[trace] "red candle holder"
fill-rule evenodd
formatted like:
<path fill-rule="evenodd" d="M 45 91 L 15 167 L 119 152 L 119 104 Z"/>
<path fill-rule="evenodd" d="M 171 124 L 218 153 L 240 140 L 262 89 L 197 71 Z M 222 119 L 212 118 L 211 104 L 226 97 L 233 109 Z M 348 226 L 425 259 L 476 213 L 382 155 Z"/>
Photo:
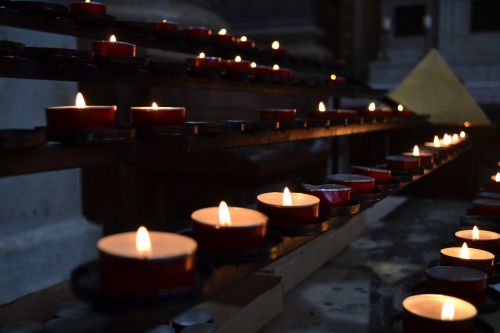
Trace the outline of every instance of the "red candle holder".
<path fill-rule="evenodd" d="M 172 22 L 165 20 L 161 20 L 153 22 L 154 28 L 156 31 L 161 32 L 165 32 L 176 31 L 178 28 L 178 24 L 174 22 Z"/>
<path fill-rule="evenodd" d="M 71 13 L 80 14 L 94 14 L 105 15 L 106 13 L 106 5 L 102 3 L 98 2 L 90 2 L 80 1 L 78 2 L 74 2 L 70 4 L 70 11 Z"/>
<path fill-rule="evenodd" d="M 113 41 L 113 35 L 109 41 L 97 41 L 92 43 L 92 49 L 94 56 L 99 57 L 135 57 L 136 51 L 136 47 L 134 44 L 123 42 Z"/>
<path fill-rule="evenodd" d="M 470 247 L 479 249 L 493 253 L 496 256 L 500 254 L 500 234 L 492 231 L 481 230 L 477 230 L 479 238 L 474 240 L 473 236 L 473 230 L 462 230 L 455 232 L 454 236 L 457 244 L 457 245 L 461 245 L 465 242 Z"/>
<path fill-rule="evenodd" d="M 136 127 L 168 126 L 181 126 L 185 124 L 186 112 L 185 107 L 156 107 L 153 106 L 149 107 L 131 107 L 132 124 Z"/>
<path fill-rule="evenodd" d="M 310 119 L 322 119 L 326 120 L 345 119 L 349 119 L 353 118 L 357 116 L 357 112 L 355 110 L 341 109 L 326 109 L 325 111 L 321 111 L 317 110 L 308 112 L 308 115 Z"/>
<path fill-rule="evenodd" d="M 484 215 L 500 216 L 500 200 L 490 199 L 476 199 L 472 201 L 472 208 L 475 214 Z"/>
<path fill-rule="evenodd" d="M 448 248 L 441 249 L 441 266 L 450 266 L 465 267 L 478 270 L 485 272 L 489 276 L 493 273 L 494 261 L 494 255 L 490 252 L 478 249 L 472 248 L 467 248 L 469 255 L 469 259 L 465 259 L 460 257 L 462 248 L 458 247 L 452 247 Z"/>
<path fill-rule="evenodd" d="M 391 109 L 381 108 L 376 108 L 372 111 L 367 108 L 362 111 L 363 116 L 367 117 L 378 118 L 386 118 L 392 116 L 393 114 Z"/>
<path fill-rule="evenodd" d="M 373 193 L 375 184 L 375 179 L 371 177 L 363 175 L 351 174 L 336 174 L 328 176 L 328 181 L 331 183 L 343 185 L 350 187 L 353 194 L 362 194 Z"/>
<path fill-rule="evenodd" d="M 386 184 L 390 181 L 391 175 L 391 170 L 374 168 L 370 167 L 360 166 L 351 166 L 351 169 L 353 173 L 367 176 L 374 178 L 376 186 L 377 185 L 381 185 Z"/>
<path fill-rule="evenodd" d="M 296 116 L 296 109 L 263 109 L 265 110 L 260 110 L 260 119 L 263 121 L 290 121 L 295 120 Z"/>
<path fill-rule="evenodd" d="M 415 157 L 419 159 L 420 161 L 420 165 L 423 166 L 430 167 L 433 165 L 434 161 L 434 154 L 430 152 L 421 151 L 418 155 L 414 155 L 413 152 L 405 152 L 401 154 L 404 156 Z"/>
<path fill-rule="evenodd" d="M 417 169 L 420 168 L 420 160 L 418 157 L 410 156 L 394 155 L 390 155 L 392 156 L 387 156 L 386 159 L 387 167 L 392 170 L 396 169 L 399 170 Z"/>
<path fill-rule="evenodd" d="M 315 196 L 320 199 L 320 206 L 324 208 L 337 207 L 345 206 L 349 204 L 351 197 L 351 188 L 347 186 L 336 184 L 312 185 L 304 184 L 307 193 Z"/>
<path fill-rule="evenodd" d="M 195 57 L 197 58 L 192 58 L 186 59 L 187 64 L 193 69 L 216 69 L 216 70 L 221 68 L 221 59 L 216 57 Z"/>
<path fill-rule="evenodd" d="M 236 40 L 236 38 L 234 35 L 226 34 L 216 34 L 215 33 L 214 38 L 215 43 L 220 44 L 224 44 L 228 45 L 230 44 L 234 44 Z"/>
<path fill-rule="evenodd" d="M 243 48 L 255 48 L 256 46 L 256 45 L 255 41 L 249 39 L 245 36 L 240 36 L 242 37 L 236 38 L 235 43 L 238 47 Z"/>
<path fill-rule="evenodd" d="M 187 37 L 202 38 L 207 38 L 211 36 L 212 35 L 212 31 L 210 28 L 197 26 L 191 26 L 185 29 L 185 33 Z"/>
<path fill-rule="evenodd" d="M 116 127 L 115 121 L 116 121 L 117 106 L 87 106 L 83 107 L 69 106 L 63 106 L 59 107 L 50 107 L 46 109 L 46 117 L 47 127 L 49 130 L 66 131 L 72 131 L 77 130 L 105 128 L 110 129 Z"/>
<path fill-rule="evenodd" d="M 316 223 L 319 216 L 319 208 L 320 200 L 316 197 L 311 195 L 300 193 L 291 193 L 292 201 L 293 205 L 285 205 L 282 203 L 283 193 L 277 192 L 271 192 L 258 195 L 257 197 L 258 205 L 258 210 L 265 214 L 269 219 L 269 223 L 272 225 L 296 225 Z"/>
<path fill-rule="evenodd" d="M 225 71 L 240 72 L 250 72 L 251 67 L 251 63 L 248 61 L 240 60 L 242 61 L 228 60 L 222 60 L 221 62 L 221 66 L 227 70 Z"/>

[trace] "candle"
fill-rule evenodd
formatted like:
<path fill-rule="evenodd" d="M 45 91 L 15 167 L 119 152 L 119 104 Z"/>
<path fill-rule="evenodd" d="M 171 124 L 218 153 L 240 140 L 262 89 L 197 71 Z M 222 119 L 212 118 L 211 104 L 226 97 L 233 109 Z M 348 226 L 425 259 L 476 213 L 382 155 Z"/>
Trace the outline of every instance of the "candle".
<path fill-rule="evenodd" d="M 227 33 L 227 29 L 222 27 L 214 37 L 215 42 L 219 44 L 232 44 L 234 43 L 236 39 L 235 36 Z"/>
<path fill-rule="evenodd" d="M 466 133 L 463 131 L 461 131 L 459 135 L 462 140 L 466 139 Z"/>
<path fill-rule="evenodd" d="M 367 176 L 374 178 L 375 183 L 376 185 L 380 185 L 387 184 L 390 180 L 391 174 L 391 170 L 374 168 L 370 167 L 360 166 L 351 166 L 351 169 L 353 173 Z"/>
<path fill-rule="evenodd" d="M 155 30 L 159 32 L 164 32 L 173 31 L 178 29 L 178 27 L 177 23 L 172 22 L 168 21 L 165 19 L 157 21 L 153 22 Z"/>
<path fill-rule="evenodd" d="M 221 59 L 216 57 L 206 57 L 205 53 L 204 52 L 200 52 L 197 57 L 193 58 L 190 58 L 186 59 L 187 64 L 190 66 L 191 70 L 197 71 L 200 70 L 208 69 L 209 70 L 216 71 L 220 70 L 221 66 Z"/>
<path fill-rule="evenodd" d="M 338 184 L 348 186 L 350 187 L 353 194 L 360 194 L 372 193 L 374 190 L 375 178 L 363 175 L 351 174 L 334 174 L 327 177 L 330 183 Z"/>
<path fill-rule="evenodd" d="M 86 106 L 86 105 L 83 95 L 79 92 L 76 97 L 75 106 L 62 106 L 50 107 L 46 109 L 46 119 L 48 130 L 66 131 L 101 128 L 115 128 L 115 121 L 117 109 L 116 105 L 108 106 Z"/>
<path fill-rule="evenodd" d="M 415 115 L 413 114 L 415 113 L 411 110 L 405 107 L 401 104 L 400 103 L 397 107 L 397 110 L 396 114 L 401 116 L 408 117 Z"/>
<path fill-rule="evenodd" d="M 500 200 L 488 199 L 484 199 L 480 198 L 482 199 L 476 199 L 472 201 L 472 207 L 475 214 L 481 215 L 500 216 Z"/>
<path fill-rule="evenodd" d="M 277 64 L 274 64 L 272 68 L 274 76 L 279 79 L 284 79 L 289 78 L 292 74 L 292 70 L 287 68 L 279 68 L 281 67 Z"/>
<path fill-rule="evenodd" d="M 423 20 L 423 24 L 425 29 L 429 29 L 428 30 L 432 28 L 432 17 L 429 15 L 424 15 Z"/>
<path fill-rule="evenodd" d="M 443 333 L 474 333 L 474 319 L 477 314 L 477 308 L 468 302 L 455 297 L 436 294 L 422 294 L 408 297 L 404 300 L 402 304 L 404 312 L 403 317 L 403 325 L 405 333 L 420 333 L 424 332 Z"/>
<path fill-rule="evenodd" d="M 351 197 L 351 188 L 345 185 L 333 184 L 316 185 L 303 184 L 304 188 L 306 189 L 307 193 L 315 196 L 320 199 L 320 204 L 321 208 L 337 207 L 341 206 L 345 206 L 349 204 Z"/>
<path fill-rule="evenodd" d="M 243 252 L 262 248 L 265 244 L 265 240 L 267 232 L 267 217 L 261 213 L 257 211 L 245 208 L 235 207 L 229 207 L 223 200 L 218 207 L 212 207 L 200 209 L 192 213 L 191 218 L 193 222 L 193 235 L 199 244 L 201 250 L 213 253 L 226 253 Z"/>
<path fill-rule="evenodd" d="M 131 110 L 132 122 L 135 127 L 164 126 L 180 126 L 185 124 L 185 107 L 160 107 L 153 101 L 152 106 L 146 107 L 132 107 Z"/>
<path fill-rule="evenodd" d="M 484 272 L 474 269 L 464 267 L 444 266 L 435 266 L 425 270 L 426 278 L 426 288 L 428 292 L 453 296 L 467 301 L 475 305 L 481 304 L 484 299 L 487 285 L 487 276 Z"/>
<path fill-rule="evenodd" d="M 92 43 L 92 49 L 94 56 L 101 57 L 135 57 L 136 51 L 136 45 L 124 42 L 118 42 L 115 35 L 111 35 L 108 41 L 97 41 Z"/>
<path fill-rule="evenodd" d="M 111 235 L 100 239 L 97 244 L 100 257 L 100 267 L 102 284 L 105 289 L 114 292 L 133 294 L 143 294 L 152 293 L 167 289 L 171 289 L 189 286 L 194 283 L 195 261 L 195 255 L 197 248 L 197 243 L 191 238 L 177 234 L 162 232 L 149 232 L 145 227 L 141 227 L 135 232 L 128 232 Z"/>
<path fill-rule="evenodd" d="M 221 63 L 222 67 L 226 69 L 227 73 L 228 72 L 247 73 L 250 72 L 251 66 L 251 62 L 242 60 L 241 56 L 237 55 L 234 60 L 223 60 Z"/>
<path fill-rule="evenodd" d="M 355 117 L 357 114 L 357 112 L 353 110 L 341 109 L 327 109 L 324 102 L 320 101 L 317 110 L 308 112 L 309 118 L 314 119 L 323 119 L 327 120 L 342 119 L 347 119 Z"/>
<path fill-rule="evenodd" d="M 363 112 L 364 116 L 379 118 L 382 117 L 387 117 L 391 115 L 392 115 L 392 111 L 390 108 L 382 107 L 377 107 L 375 103 L 376 102 L 371 102 Z"/>
<path fill-rule="evenodd" d="M 473 229 L 456 231 L 454 235 L 457 241 L 461 244 L 465 242 L 471 247 L 487 251 L 497 255 L 500 253 L 500 234 L 492 231 L 479 230 L 477 226 L 474 226 Z"/>
<path fill-rule="evenodd" d="M 281 55 L 286 53 L 286 49 L 281 47 L 280 42 L 276 40 L 272 42 L 271 45 L 272 52 L 277 55 Z"/>
<path fill-rule="evenodd" d="M 440 159 L 444 159 L 448 157 L 448 153 L 447 148 L 441 145 L 441 141 L 437 135 L 435 135 L 433 141 L 434 142 L 427 142 L 423 145 L 429 150 L 432 150 L 437 156 L 436 158 Z"/>
<path fill-rule="evenodd" d="M 420 158 L 418 157 L 412 156 L 394 155 L 390 155 L 392 156 L 387 156 L 386 159 L 387 167 L 392 170 L 399 169 L 399 170 L 418 169 L 420 166 Z"/>
<path fill-rule="evenodd" d="M 86 0 L 84 1 L 80 1 L 71 3 L 70 6 L 70 12 L 72 13 L 85 14 L 96 14 L 105 15 L 106 13 L 106 5 L 102 3 L 98 2 L 91 2 L 90 0 Z"/>
<path fill-rule="evenodd" d="M 412 152 L 406 152 L 401 155 L 405 156 L 409 156 L 416 157 L 420 160 L 420 165 L 427 168 L 431 168 L 433 164 L 434 160 L 434 154 L 428 151 L 421 151 L 417 144 L 415 145 Z"/>
<path fill-rule="evenodd" d="M 301 193 L 291 193 L 288 188 L 285 188 L 283 192 L 274 192 L 264 193 L 257 196 L 258 206 L 259 211 L 260 211 L 269 217 L 269 223 L 272 225 L 292 225 L 316 223 L 319 216 L 319 206 L 320 200 L 316 197 L 312 195 Z"/>
<path fill-rule="evenodd" d="M 264 110 L 260 110 L 260 119 L 263 121 L 277 121 L 275 122 L 284 121 L 290 121 L 295 120 L 296 114 L 296 109 L 262 109 Z"/>
<path fill-rule="evenodd" d="M 343 77 L 339 76 L 335 74 L 331 74 L 330 77 L 330 82 L 336 85 L 346 84 L 346 79 Z"/>
<path fill-rule="evenodd" d="M 190 38 L 207 38 L 211 36 L 212 34 L 212 30 L 208 28 L 199 26 L 191 26 L 187 28 L 186 27 L 185 32 L 186 36 Z"/>
<path fill-rule="evenodd" d="M 494 192 L 500 192 L 500 172 L 497 172 L 495 175 L 491 176 L 490 181 L 485 186 L 487 190 Z"/>
<path fill-rule="evenodd" d="M 249 39 L 245 36 L 240 36 L 242 37 L 237 38 L 235 42 L 237 46 L 247 48 L 255 48 L 256 44 L 255 41 Z"/>
<path fill-rule="evenodd" d="M 494 255 L 490 252 L 478 249 L 472 248 L 468 248 L 467 244 L 463 243 L 462 247 L 452 247 L 441 249 L 441 265 L 446 266 L 453 266 L 466 267 L 481 270 L 491 276 L 493 269 L 493 265 Z"/>

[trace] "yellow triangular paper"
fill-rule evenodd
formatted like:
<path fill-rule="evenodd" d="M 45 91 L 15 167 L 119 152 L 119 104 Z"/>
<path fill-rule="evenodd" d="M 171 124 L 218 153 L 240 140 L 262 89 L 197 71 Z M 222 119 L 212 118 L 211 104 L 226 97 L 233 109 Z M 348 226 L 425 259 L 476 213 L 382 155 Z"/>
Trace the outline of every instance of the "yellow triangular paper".
<path fill-rule="evenodd" d="M 430 121 L 433 123 L 455 125 L 463 125 L 464 122 L 469 122 L 473 125 L 491 125 L 491 123 L 481 108 L 460 81 L 437 50 L 432 49 L 416 66 L 396 88 L 390 93 L 390 97 L 397 102 L 402 104 L 413 110 L 418 114 L 427 114 L 431 115 Z"/>

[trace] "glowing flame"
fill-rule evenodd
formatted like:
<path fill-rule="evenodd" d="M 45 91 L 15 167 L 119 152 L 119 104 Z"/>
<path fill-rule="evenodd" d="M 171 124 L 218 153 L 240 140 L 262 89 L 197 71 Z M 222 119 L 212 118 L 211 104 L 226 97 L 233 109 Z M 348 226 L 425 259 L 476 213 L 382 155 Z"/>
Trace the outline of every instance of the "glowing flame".
<path fill-rule="evenodd" d="M 455 314 L 455 309 L 453 301 L 449 298 L 446 298 L 444 302 L 443 303 L 441 314 L 441 320 L 446 321 L 450 321 L 454 320 Z"/>
<path fill-rule="evenodd" d="M 471 123 L 467 121 L 465 122 L 464 123 L 464 127 L 466 127 L 466 128 L 471 126 Z"/>
<path fill-rule="evenodd" d="M 272 42 L 271 46 L 273 50 L 278 50 L 280 48 L 280 44 L 279 41 L 276 40 Z"/>
<path fill-rule="evenodd" d="M 218 33 L 220 35 L 226 35 L 227 33 L 227 29 L 223 28 L 219 30 Z"/>
<path fill-rule="evenodd" d="M 230 212 L 228 206 L 225 201 L 221 201 L 219 205 L 219 224 L 222 226 L 226 226 L 231 225 L 231 219 Z"/>
<path fill-rule="evenodd" d="M 240 39 L 240 41 L 245 42 L 249 39 L 245 36 L 241 36 Z"/>
<path fill-rule="evenodd" d="M 77 108 L 84 108 L 86 107 L 86 103 L 84 98 L 82 94 L 83 93 L 78 92 L 76 96 L 76 99 L 75 104 Z"/>
<path fill-rule="evenodd" d="M 256 62 L 251 62 L 250 67 L 252 68 L 256 68 L 257 66 Z"/>
<path fill-rule="evenodd" d="M 274 64 L 272 68 L 274 70 L 279 70 L 280 68 L 278 64 Z"/>
<path fill-rule="evenodd" d="M 463 131 L 461 131 L 459 135 L 461 139 L 464 139 L 466 137 L 466 133 Z"/>
<path fill-rule="evenodd" d="M 420 154 L 419 148 L 418 145 L 415 145 L 413 149 L 413 156 L 419 156 Z"/>
<path fill-rule="evenodd" d="M 85 0 L 86 3 L 90 3 L 90 0 Z"/>
<path fill-rule="evenodd" d="M 449 134 L 445 133 L 442 140 L 443 145 L 447 146 L 451 144 L 452 142 L 451 136 Z"/>
<path fill-rule="evenodd" d="M 205 58 L 205 53 L 204 52 L 200 52 L 198 56 L 198 58 L 202 58 L 201 59 Z"/>
<path fill-rule="evenodd" d="M 235 58 L 235 62 L 241 62 L 242 60 L 241 56 L 237 55 Z"/>
<path fill-rule="evenodd" d="M 371 102 L 368 107 L 368 110 L 372 112 L 375 111 L 376 107 L 375 103 L 373 102 Z"/>
<path fill-rule="evenodd" d="M 114 34 L 110 36 L 109 39 L 110 42 L 116 42 L 117 40 L 115 35 Z"/>
<path fill-rule="evenodd" d="M 320 101 L 318 105 L 318 111 L 321 112 L 325 112 L 326 110 L 326 108 L 324 102 Z"/>
<path fill-rule="evenodd" d="M 452 135 L 452 141 L 453 143 L 457 143 L 459 140 L 459 138 L 458 133 L 457 135 L 456 133 Z"/>
<path fill-rule="evenodd" d="M 472 232 L 472 239 L 474 240 L 478 240 L 480 239 L 480 235 L 479 230 L 477 226 L 474 226 Z"/>
<path fill-rule="evenodd" d="M 152 249 L 150 237 L 147 229 L 143 226 L 142 226 L 137 230 L 136 237 L 136 247 L 137 251 L 141 256 L 145 257 L 149 257 L 152 253 Z"/>
<path fill-rule="evenodd" d="M 397 110 L 401 112 L 401 111 L 405 110 L 404 109 L 403 105 L 399 104 L 397 107 Z"/>
<path fill-rule="evenodd" d="M 468 247 L 466 243 L 464 242 L 461 248 L 460 254 L 460 258 L 463 259 L 470 259 L 470 256 Z"/>
<path fill-rule="evenodd" d="M 435 135 L 434 138 L 433 142 L 434 146 L 435 147 L 439 148 L 441 145 L 440 141 L 437 135 Z"/>
<path fill-rule="evenodd" d="M 285 187 L 284 191 L 283 192 L 283 206 L 292 206 L 293 204 L 291 194 L 288 188 L 289 187 Z"/>
<path fill-rule="evenodd" d="M 331 74 L 330 77 L 331 80 L 334 81 L 338 78 L 337 77 L 335 74 Z"/>
<path fill-rule="evenodd" d="M 496 172 L 498 173 L 495 175 L 495 182 L 500 182 L 500 172 Z"/>
<path fill-rule="evenodd" d="M 165 19 L 162 20 L 163 23 L 167 23 L 167 20 Z"/>
<path fill-rule="evenodd" d="M 153 102 L 152 105 L 152 110 L 157 111 L 158 109 L 158 104 L 155 102 Z"/>

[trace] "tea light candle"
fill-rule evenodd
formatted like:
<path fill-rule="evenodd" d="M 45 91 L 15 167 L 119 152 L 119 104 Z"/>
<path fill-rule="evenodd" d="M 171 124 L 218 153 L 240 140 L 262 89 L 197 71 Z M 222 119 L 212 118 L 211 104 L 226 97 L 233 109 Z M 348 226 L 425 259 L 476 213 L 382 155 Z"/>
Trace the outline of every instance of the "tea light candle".
<path fill-rule="evenodd" d="M 262 248 L 265 244 L 265 240 L 267 232 L 267 222 L 268 218 L 263 214 L 257 211 L 245 208 L 235 207 L 229 207 L 223 200 L 218 207 L 203 208 L 192 213 L 191 218 L 193 222 L 193 236 L 199 244 L 201 250 L 207 251 L 213 253 L 226 253 L 243 252 Z"/>
<path fill-rule="evenodd" d="M 280 42 L 276 40 L 271 43 L 271 47 L 273 54 L 280 55 L 284 54 L 286 53 L 286 49 L 281 47 Z"/>
<path fill-rule="evenodd" d="M 191 26 L 185 29 L 185 33 L 187 37 L 202 38 L 207 38 L 211 36 L 212 35 L 212 31 L 210 28 L 198 26 Z"/>
<path fill-rule="evenodd" d="M 223 60 L 221 63 L 222 67 L 226 69 L 226 71 L 231 72 L 237 72 L 239 73 L 250 72 L 251 64 L 249 61 L 246 61 L 242 60 L 241 56 L 237 55 L 234 60 Z"/>
<path fill-rule="evenodd" d="M 320 200 L 316 197 L 312 195 L 301 193 L 291 193 L 288 188 L 285 188 L 283 192 L 274 192 L 264 193 L 257 196 L 258 206 L 258 210 L 260 211 L 269 217 L 269 223 L 272 225 L 294 225 L 316 223 L 319 216 L 319 208 Z"/>
<path fill-rule="evenodd" d="M 434 154 L 430 152 L 426 151 L 420 151 L 418 145 L 415 145 L 412 152 L 406 152 L 401 155 L 405 156 L 409 156 L 416 157 L 420 160 L 420 165 L 426 167 L 432 167 L 434 160 Z"/>
<path fill-rule="evenodd" d="M 401 104 L 399 104 L 396 109 L 396 114 L 400 116 L 409 117 L 414 115 L 414 112 L 411 110 L 407 108 Z"/>
<path fill-rule="evenodd" d="M 475 213 L 481 215 L 486 215 L 499 216 L 500 214 L 500 200 L 490 199 L 476 199 L 472 201 L 472 206 Z"/>
<path fill-rule="evenodd" d="M 463 243 L 462 247 L 452 247 L 441 249 L 441 265 L 446 266 L 453 266 L 466 267 L 483 271 L 489 275 L 491 275 L 493 271 L 493 267 L 494 255 L 490 252 L 478 249 L 472 248 L 468 248 L 467 244 Z"/>
<path fill-rule="evenodd" d="M 420 167 L 420 159 L 417 157 L 412 156 L 394 155 L 390 155 L 392 156 L 387 156 L 386 159 L 387 167 L 392 170 L 396 169 L 401 170 L 416 169 Z"/>
<path fill-rule="evenodd" d="M 159 32 L 164 32 L 173 31 L 178 29 L 178 24 L 174 22 L 169 21 L 165 19 L 157 21 L 153 22 L 155 30 Z"/>
<path fill-rule="evenodd" d="M 86 105 L 83 95 L 79 92 L 76 97 L 75 106 L 62 106 L 50 107 L 46 109 L 46 116 L 47 128 L 50 130 L 66 131 L 101 128 L 115 128 L 115 121 L 117 109 L 116 105 L 108 106 L 86 106 Z"/>
<path fill-rule="evenodd" d="M 374 178 L 376 186 L 377 185 L 382 185 L 388 183 L 390 180 L 391 174 L 391 170 L 374 168 L 370 167 L 360 166 L 351 166 L 351 169 L 353 173 L 367 176 Z"/>
<path fill-rule="evenodd" d="M 389 108 L 377 107 L 375 103 L 376 102 L 371 102 L 366 109 L 363 110 L 363 115 L 365 116 L 379 118 L 384 117 L 388 117 L 392 115 L 392 110 Z"/>
<path fill-rule="evenodd" d="M 128 232 L 111 235 L 100 239 L 97 244 L 100 257 L 100 267 L 102 284 L 105 289 L 114 292 L 132 294 L 144 294 L 153 293 L 163 290 L 189 286 L 194 283 L 195 263 L 195 255 L 197 248 L 196 241 L 188 237 L 173 233 L 159 232 L 148 232 L 145 227 L 141 227 L 135 232 Z"/>
<path fill-rule="evenodd" d="M 321 208 L 337 207 L 344 206 L 348 205 L 350 201 L 351 197 L 351 188 L 344 185 L 334 184 L 314 185 L 304 184 L 304 189 L 305 187 L 307 193 L 315 196 L 320 199 L 320 204 Z"/>
<path fill-rule="evenodd" d="M 403 319 L 404 333 L 440 332 L 438 333 L 474 333 L 474 319 L 477 314 L 477 308 L 468 302 L 455 297 L 436 294 L 422 294 L 408 297 L 404 300 L 402 304 L 404 312 Z"/>
<path fill-rule="evenodd" d="M 214 37 L 215 42 L 221 44 L 230 44 L 234 43 L 236 39 L 235 36 L 227 33 L 227 29 L 222 27 Z"/>
<path fill-rule="evenodd" d="M 263 121 L 290 121 L 295 120 L 296 116 L 296 109 L 263 109 L 265 110 L 260 110 L 260 119 Z"/>
<path fill-rule="evenodd" d="M 343 77 L 339 76 L 335 74 L 331 74 L 330 77 L 330 82 L 333 84 L 337 85 L 341 85 L 346 83 L 346 79 Z"/>
<path fill-rule="evenodd" d="M 186 112 L 184 107 L 160 107 L 153 101 L 152 106 L 146 107 L 132 107 L 131 110 L 132 122 L 135 127 L 164 126 L 181 126 L 185 124 L 185 116 Z"/>
<path fill-rule="evenodd" d="M 287 68 L 279 68 L 281 67 L 277 64 L 274 64 L 272 68 L 274 76 L 280 79 L 285 79 L 291 77 L 292 73 L 292 70 Z"/>
<path fill-rule="evenodd" d="M 186 60 L 188 65 L 193 69 L 216 69 L 214 70 L 220 69 L 221 65 L 221 59 L 216 57 L 206 57 L 205 53 L 204 52 L 200 52 L 198 56 L 195 58 L 190 58 Z"/>
<path fill-rule="evenodd" d="M 461 244 L 465 242 L 471 247 L 487 251 L 497 255 L 500 253 L 500 234 L 492 231 L 479 230 L 477 226 L 474 226 L 473 229 L 456 231 L 454 235 L 457 241 Z"/>
<path fill-rule="evenodd" d="M 247 38 L 246 36 L 241 36 L 235 40 L 236 45 L 240 47 L 247 48 L 255 48 L 256 46 L 256 45 L 255 41 L 252 40 Z"/>
<path fill-rule="evenodd" d="M 118 42 L 115 35 L 111 35 L 108 41 L 97 41 L 92 43 L 92 49 L 94 56 L 103 57 L 135 57 L 136 51 L 136 47 L 134 44 L 123 42 Z"/>
<path fill-rule="evenodd" d="M 85 14 L 98 14 L 105 15 L 106 13 L 106 5 L 102 3 L 98 2 L 91 2 L 90 0 L 86 0 L 84 1 L 80 1 L 71 3 L 70 6 L 70 12 L 72 13 Z"/>
<path fill-rule="evenodd" d="M 372 193 L 374 190 L 375 178 L 363 175 L 351 174 L 334 174 L 327 177 L 329 182 L 331 183 L 343 185 L 350 187 L 353 194 Z"/>
<path fill-rule="evenodd" d="M 327 109 L 324 102 L 320 101 L 317 110 L 309 112 L 309 118 L 314 119 L 323 119 L 327 120 L 340 119 L 347 119 L 355 117 L 357 114 L 357 112 L 353 110 L 341 109 Z"/>
<path fill-rule="evenodd" d="M 426 278 L 426 288 L 428 292 L 453 296 L 477 305 L 482 303 L 485 297 L 487 282 L 487 276 L 484 272 L 474 269 L 464 267 L 444 266 L 435 266 L 425 270 Z"/>
<path fill-rule="evenodd" d="M 438 136 L 436 135 L 435 134 L 433 142 L 426 142 L 424 145 L 425 149 L 433 151 L 435 154 L 439 155 L 435 158 L 443 159 L 448 157 L 448 152 L 446 147 L 441 146 L 441 142 Z"/>

